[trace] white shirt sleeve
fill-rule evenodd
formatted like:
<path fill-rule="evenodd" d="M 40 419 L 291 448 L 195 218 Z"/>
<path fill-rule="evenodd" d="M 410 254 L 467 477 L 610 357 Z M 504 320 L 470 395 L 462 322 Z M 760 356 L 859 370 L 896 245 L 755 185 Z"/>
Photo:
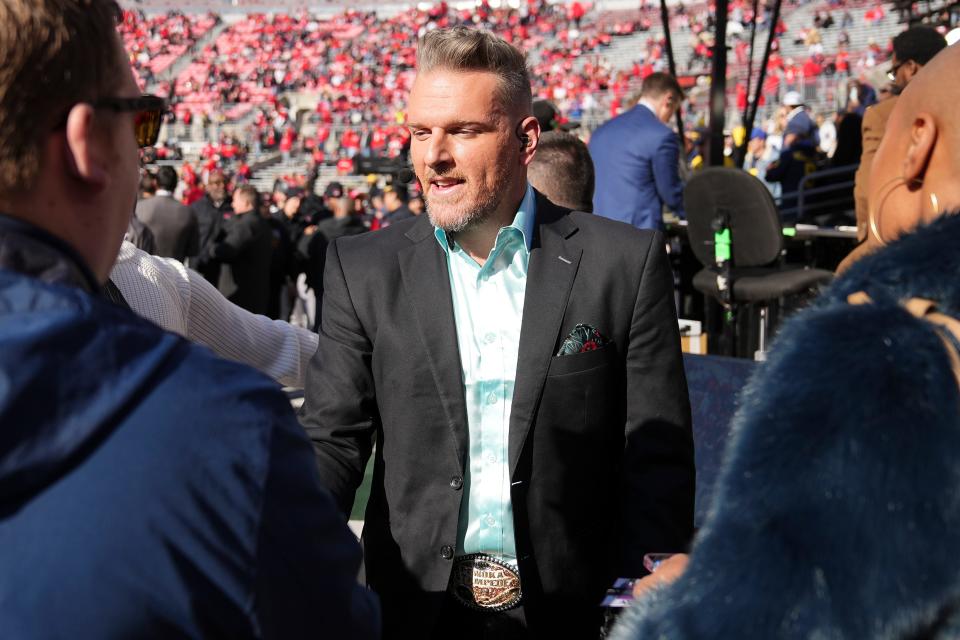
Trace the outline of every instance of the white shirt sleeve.
<path fill-rule="evenodd" d="M 316 334 L 282 321 L 251 313 L 231 303 L 208 281 L 176 260 L 156 257 L 139 250 L 130 243 L 124 242 L 111 278 L 134 311 L 165 329 L 207 346 L 221 357 L 253 366 L 286 386 L 302 388 L 307 365 L 317 348 L 319 338 Z"/>

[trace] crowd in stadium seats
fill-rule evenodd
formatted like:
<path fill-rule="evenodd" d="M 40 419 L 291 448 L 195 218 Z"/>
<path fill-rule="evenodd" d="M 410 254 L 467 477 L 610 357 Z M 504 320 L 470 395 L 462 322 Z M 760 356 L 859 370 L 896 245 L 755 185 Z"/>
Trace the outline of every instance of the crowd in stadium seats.
<path fill-rule="evenodd" d="M 149 84 L 181 54 L 188 61 L 171 84 L 158 82 L 159 92 L 170 94 L 173 105 L 169 147 L 158 147 L 158 159 L 179 159 L 175 141 L 192 138 L 206 141 L 199 167 L 208 170 L 214 166 L 248 169 L 246 153 L 277 152 L 287 159 L 298 157 L 311 167 L 339 164 L 341 173 L 351 173 L 354 156 L 397 158 L 410 141 L 404 123 L 403 103 L 413 74 L 416 38 L 428 29 L 464 22 L 488 28 L 534 54 L 530 59 L 536 97 L 554 101 L 564 119 L 579 120 L 587 114 L 607 119 L 623 110 L 644 77 L 667 67 L 657 5 L 649 2 L 639 10 L 597 12 L 590 4 L 551 5 L 542 0 L 530 0 L 518 9 L 492 8 L 485 2 L 472 11 L 454 9 L 445 3 L 403 11 L 389 18 L 350 9 L 327 20 L 308 13 L 249 14 L 191 53 L 188 49 L 217 22 L 213 15 L 192 17 L 177 13 L 148 18 L 127 10 L 122 33 L 143 85 Z M 871 42 L 861 50 L 849 51 L 847 29 L 854 27 L 851 11 L 860 3 L 836 0 L 814 11 L 811 23 L 791 32 L 780 18 L 760 105 L 819 77 L 848 78 L 876 65 L 890 55 L 888 49 Z M 701 3 L 673 8 L 670 20 L 675 52 L 691 75 L 704 74 L 711 63 L 713 40 L 712 7 Z M 736 0 L 731 5 L 728 32 L 731 36 L 730 78 L 739 78 L 746 72 L 752 3 Z M 631 65 L 613 65 L 604 54 L 616 37 L 649 32 Z M 686 109 L 686 122 L 691 129 L 702 123 L 706 105 L 702 100 Z M 732 82 L 732 99 L 741 112 L 749 98 L 743 80 Z M 872 23 L 885 19 L 883 7 L 871 0 L 861 20 Z M 845 112 L 851 91 L 838 79 L 837 106 Z M 800 45 L 806 56 L 784 56 L 781 43 L 789 40 Z M 305 113 L 284 95 L 303 94 L 313 109 Z M 756 24 L 761 33 L 769 22 L 769 10 L 761 5 Z M 824 48 L 824 34 L 838 33 L 836 51 Z M 242 129 L 225 129 L 234 122 L 244 122 Z"/>
<path fill-rule="evenodd" d="M 142 83 L 148 84 L 168 70 L 182 56 L 189 53 L 194 44 L 221 20 L 218 15 L 212 14 L 197 16 L 188 16 L 178 11 L 147 17 L 143 13 L 125 9 L 119 29 L 132 66 Z"/>
<path fill-rule="evenodd" d="M 578 74 L 574 63 L 610 43 L 613 33 L 628 34 L 635 28 L 630 22 L 601 29 L 582 20 L 587 9 L 577 2 L 565 8 L 540 1 L 523 6 L 520 10 L 494 9 L 484 3 L 474 11 L 456 10 L 443 3 L 426 10 L 414 9 L 383 20 L 373 14 L 349 10 L 325 22 L 304 12 L 296 15 L 250 15 L 232 25 L 194 55 L 189 66 L 180 72 L 172 88 L 177 122 L 187 129 L 200 117 L 205 136 L 213 123 L 236 120 L 258 109 L 249 141 L 252 147 L 307 152 L 320 162 L 363 152 L 376 156 L 395 157 L 405 143 L 402 104 L 412 75 L 415 41 L 424 29 L 466 22 L 494 30 L 525 49 L 538 51 L 538 59 L 532 62 L 539 95 L 576 104 L 616 83 L 608 70 L 589 64 Z M 316 126 L 316 136 L 297 139 L 298 130 L 277 96 L 287 92 L 305 92 L 315 96 L 316 113 L 308 119 Z M 329 127 L 338 130 L 328 146 Z"/>

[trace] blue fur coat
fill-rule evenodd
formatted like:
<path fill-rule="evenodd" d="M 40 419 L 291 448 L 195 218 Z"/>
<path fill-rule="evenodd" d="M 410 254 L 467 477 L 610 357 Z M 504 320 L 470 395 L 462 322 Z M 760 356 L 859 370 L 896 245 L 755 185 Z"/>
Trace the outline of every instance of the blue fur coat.
<path fill-rule="evenodd" d="M 687 571 L 676 583 L 641 600 L 625 614 L 612 637 L 651 640 L 800 638 L 842 640 L 960 637 L 960 392 L 943 343 L 930 324 L 905 312 L 897 302 L 914 297 L 936 300 L 941 311 L 960 319 L 960 215 L 945 216 L 856 264 L 811 307 L 786 323 L 766 363 L 758 370 L 741 401 L 712 509 L 698 536 Z M 865 290 L 875 303 L 855 307 L 846 303 L 848 294 Z"/>

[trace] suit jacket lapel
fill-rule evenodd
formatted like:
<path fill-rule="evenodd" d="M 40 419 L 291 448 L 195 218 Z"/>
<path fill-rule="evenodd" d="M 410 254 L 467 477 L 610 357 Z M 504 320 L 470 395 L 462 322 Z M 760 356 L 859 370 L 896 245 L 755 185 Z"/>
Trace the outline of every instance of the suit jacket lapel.
<path fill-rule="evenodd" d="M 415 243 L 399 251 L 398 255 L 403 283 L 416 318 L 418 332 L 425 349 L 429 366 L 435 381 L 448 423 L 453 433 L 458 461 L 462 470 L 469 439 L 462 373 L 448 269 L 444 253 L 435 240 L 433 228 L 424 214 L 406 235 Z"/>
<path fill-rule="evenodd" d="M 522 321 L 516 379 L 509 428 L 509 458 L 511 478 L 515 471 L 523 445 L 535 415 L 570 293 L 578 268 L 582 249 L 569 239 L 577 229 L 565 210 L 557 207 L 537 193 L 537 228 L 529 260 Z"/>

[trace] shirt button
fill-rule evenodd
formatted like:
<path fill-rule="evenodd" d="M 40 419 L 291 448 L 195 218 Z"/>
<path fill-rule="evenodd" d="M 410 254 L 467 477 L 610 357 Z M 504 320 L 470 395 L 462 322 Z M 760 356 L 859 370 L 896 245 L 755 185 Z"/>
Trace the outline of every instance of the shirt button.
<path fill-rule="evenodd" d="M 492 392 L 487 396 L 487 404 L 490 405 L 496 404 L 498 397 L 496 393 Z"/>
<path fill-rule="evenodd" d="M 461 476 L 456 475 L 451 478 L 449 485 L 452 489 L 456 490 L 460 490 L 463 484 L 463 480 Z"/>
<path fill-rule="evenodd" d="M 487 458 L 487 462 L 490 464 L 496 464 L 498 460 L 496 455 L 492 454 L 489 454 Z"/>
<path fill-rule="evenodd" d="M 484 336 L 484 341 L 486 344 L 490 344 L 494 342 L 496 339 L 496 334 L 492 332 L 488 333 Z"/>
<path fill-rule="evenodd" d="M 442 558 L 448 560 L 452 559 L 454 555 L 454 548 L 449 545 L 445 545 L 441 547 L 440 552 Z"/>
<path fill-rule="evenodd" d="M 485 520 L 486 525 L 490 527 L 492 527 L 496 525 L 496 521 L 494 517 L 490 516 L 487 516 Z"/>

